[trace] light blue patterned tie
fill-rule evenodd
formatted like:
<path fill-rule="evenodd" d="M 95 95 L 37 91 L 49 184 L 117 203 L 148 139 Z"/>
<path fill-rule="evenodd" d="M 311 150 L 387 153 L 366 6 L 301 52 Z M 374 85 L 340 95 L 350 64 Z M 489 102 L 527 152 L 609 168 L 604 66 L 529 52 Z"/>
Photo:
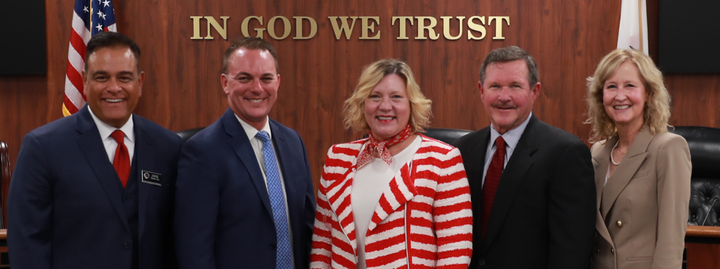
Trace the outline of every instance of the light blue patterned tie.
<path fill-rule="evenodd" d="M 268 191 L 272 209 L 277 237 L 276 264 L 276 269 L 288 269 L 292 268 L 292 257 L 288 226 L 288 221 L 286 211 L 286 207 L 279 170 L 272 143 L 268 135 L 264 130 L 257 133 L 256 137 L 263 142 L 263 153 Z"/>

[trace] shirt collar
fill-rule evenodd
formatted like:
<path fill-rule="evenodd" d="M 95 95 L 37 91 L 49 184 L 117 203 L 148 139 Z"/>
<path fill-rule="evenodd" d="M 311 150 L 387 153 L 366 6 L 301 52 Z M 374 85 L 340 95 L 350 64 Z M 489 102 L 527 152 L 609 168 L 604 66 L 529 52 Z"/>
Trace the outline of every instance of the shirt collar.
<path fill-rule="evenodd" d="M 528 116 L 525 121 L 515 128 L 506 132 L 504 135 L 500 135 L 498 131 L 491 125 L 490 131 L 491 131 L 490 143 L 495 143 L 497 137 L 502 136 L 507 146 L 508 147 L 514 149 L 517 145 L 529 122 L 529 121 L 533 114 L 532 115 L 532 111 Z"/>
<path fill-rule="evenodd" d="M 94 114 L 89 105 L 88 106 L 88 110 L 99 132 L 101 137 L 103 140 L 109 137 L 117 129 L 121 130 L 125 134 L 125 138 L 129 140 L 130 142 L 134 142 L 134 123 L 132 115 L 131 115 L 126 123 L 120 128 L 116 128 L 102 121 Z"/>
<path fill-rule="evenodd" d="M 239 121 L 243 128 L 249 140 L 252 140 L 260 130 L 255 129 L 255 128 L 243 120 L 235 114 L 234 114 L 237 120 Z M 272 135 L 271 130 L 269 124 L 269 117 L 266 116 L 266 123 L 262 129 L 262 131 L 267 131 L 265 132 L 269 135 L 268 136 L 272 141 Z"/>

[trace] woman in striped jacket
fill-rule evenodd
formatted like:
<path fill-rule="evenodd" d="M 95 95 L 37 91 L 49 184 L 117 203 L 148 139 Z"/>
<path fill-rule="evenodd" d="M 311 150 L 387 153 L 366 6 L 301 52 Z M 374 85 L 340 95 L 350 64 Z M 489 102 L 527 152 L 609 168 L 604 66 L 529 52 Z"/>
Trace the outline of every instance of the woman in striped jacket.
<path fill-rule="evenodd" d="M 357 131 L 369 131 L 369 138 L 332 146 L 327 155 L 318 192 L 318 201 L 311 255 L 311 268 L 468 268 L 472 251 L 472 217 L 470 193 L 461 155 L 457 149 L 440 141 L 419 134 L 429 123 L 431 101 L 422 94 L 407 64 L 396 60 L 382 60 L 365 67 L 353 95 L 345 102 L 345 125 Z"/>

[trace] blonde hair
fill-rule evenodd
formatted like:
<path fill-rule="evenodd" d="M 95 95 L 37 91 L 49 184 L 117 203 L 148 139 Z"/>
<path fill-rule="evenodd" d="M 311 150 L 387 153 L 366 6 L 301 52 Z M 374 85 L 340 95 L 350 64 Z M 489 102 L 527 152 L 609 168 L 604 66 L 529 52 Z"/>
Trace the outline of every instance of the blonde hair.
<path fill-rule="evenodd" d="M 613 137 L 617 135 L 617 127 L 604 109 L 603 100 L 603 93 L 604 83 L 612 76 L 622 63 L 631 62 L 638 68 L 644 88 L 648 96 L 643 110 L 644 124 L 648 126 L 652 134 L 668 132 L 670 114 L 670 96 L 663 82 L 663 75 L 656 67 L 651 58 L 640 52 L 633 50 L 618 49 L 613 51 L 604 57 L 599 64 L 593 76 L 587 78 L 588 94 L 586 99 L 588 106 L 588 117 L 584 124 L 592 124 L 589 142 L 593 143 Z"/>
<path fill-rule="evenodd" d="M 398 76 L 404 80 L 406 87 L 406 93 L 410 103 L 411 109 L 411 113 L 409 122 L 412 130 L 415 132 L 422 132 L 425 127 L 429 126 L 431 113 L 431 101 L 424 96 L 415 80 L 412 72 L 407 64 L 401 61 L 392 59 L 384 59 L 375 62 L 363 68 L 358 84 L 350 97 L 344 103 L 344 123 L 346 128 L 351 128 L 355 131 L 368 131 L 370 128 L 366 121 L 364 113 L 364 104 L 372 89 L 379 84 L 384 77 L 393 74 Z"/>

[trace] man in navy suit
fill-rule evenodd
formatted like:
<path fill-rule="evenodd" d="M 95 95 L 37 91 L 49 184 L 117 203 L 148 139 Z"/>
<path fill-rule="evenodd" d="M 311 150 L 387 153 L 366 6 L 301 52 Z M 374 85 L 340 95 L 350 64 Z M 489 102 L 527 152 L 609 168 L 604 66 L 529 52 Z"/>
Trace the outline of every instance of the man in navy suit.
<path fill-rule="evenodd" d="M 181 149 L 181 140 L 177 135 L 150 121 L 132 113 L 141 95 L 144 76 L 139 64 L 140 49 L 132 40 L 119 33 L 106 32 L 95 35 L 87 45 L 86 62 L 83 74 L 84 90 L 88 105 L 73 115 L 52 122 L 30 132 L 24 138 L 10 186 L 8 205 L 8 241 L 13 268 L 63 268 L 158 269 L 175 267 L 172 228 L 174 193 L 178 157 Z"/>
<path fill-rule="evenodd" d="M 480 79 L 478 86 L 483 104 L 492 125 L 460 138 L 452 143 L 461 150 L 471 190 L 473 210 L 476 219 L 473 226 L 473 254 L 469 268 L 544 268 L 555 268 L 572 269 L 589 268 L 595 230 L 595 194 L 594 173 L 589 148 L 576 136 L 538 120 L 531 112 L 534 102 L 540 91 L 539 72 L 533 57 L 519 47 L 513 46 L 494 50 L 488 54 L 480 70 Z"/>
<path fill-rule="evenodd" d="M 269 118 L 268 114 L 276 101 L 280 79 L 275 49 L 269 43 L 257 38 L 242 38 L 232 42 L 224 54 L 223 69 L 220 79 L 223 89 L 228 98 L 229 109 L 215 122 L 188 140 L 183 148 L 179 163 L 176 204 L 176 245 L 181 268 L 258 268 L 262 269 L 281 268 L 308 268 L 315 208 L 314 193 L 307 155 L 304 144 L 298 133 Z"/>

